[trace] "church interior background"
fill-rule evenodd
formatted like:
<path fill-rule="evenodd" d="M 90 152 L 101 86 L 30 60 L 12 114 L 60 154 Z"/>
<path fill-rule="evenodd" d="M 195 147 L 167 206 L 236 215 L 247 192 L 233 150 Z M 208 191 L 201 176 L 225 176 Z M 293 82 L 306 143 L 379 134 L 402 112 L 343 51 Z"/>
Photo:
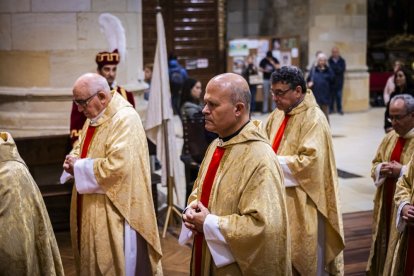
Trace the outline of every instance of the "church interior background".
<path fill-rule="evenodd" d="M 119 67 L 116 80 L 135 95 L 137 105 L 136 109 L 145 121 L 147 102 L 142 98 L 146 85 L 143 80 L 143 65 L 153 62 L 156 42 L 155 7 L 161 5 L 165 24 L 167 49 L 175 54 L 181 64 L 188 65 L 188 74 L 205 85 L 212 76 L 226 71 L 228 41 L 237 38 L 253 38 L 261 36 L 280 36 L 297 35 L 300 39 L 300 67 L 306 71 L 314 61 L 314 53 L 319 49 L 329 55 L 332 47 L 336 44 L 347 62 L 343 100 L 345 116 L 333 118 L 332 125 L 338 165 L 352 162 L 356 165 L 343 165 L 343 182 L 350 188 L 342 200 L 346 208 L 345 231 L 349 242 L 345 253 L 347 274 L 357 275 L 364 270 L 364 262 L 369 251 L 370 217 L 372 208 L 373 188 L 366 188 L 364 200 L 368 201 L 362 209 L 354 208 L 352 198 L 360 192 L 351 187 L 371 184 L 368 171 L 360 171 L 356 160 L 346 152 L 348 143 L 358 143 L 352 135 L 358 136 L 355 129 L 361 128 L 360 133 L 374 148 L 363 151 L 366 169 L 383 135 L 382 124 L 383 109 L 377 87 L 371 86 L 382 79 L 382 73 L 392 71 L 392 62 L 398 57 L 414 68 L 414 2 L 409 0 L 241 0 L 172 0 L 121 0 L 117 1 L 103 0 L 1 0 L 0 7 L 0 130 L 10 132 L 15 138 L 20 152 L 41 190 L 62 250 L 66 272 L 73 273 L 68 238 L 68 215 L 71 189 L 71 185 L 57 185 L 64 157 L 69 149 L 69 118 L 72 101 L 72 83 L 83 73 L 96 71 L 94 57 L 97 52 L 106 50 L 108 44 L 99 29 L 98 18 L 101 13 L 108 12 L 120 18 L 125 29 L 127 40 L 127 59 Z M 177 256 L 176 232 L 173 228 L 169 233 L 170 237 L 163 242 L 163 249 L 168 252 L 165 264 L 169 275 L 186 275 L 190 247 L 179 250 L 185 257 Z M 190 67 L 193 61 L 201 58 L 208 61 L 208 67 Z M 176 136 L 182 139 L 182 131 L 178 122 Z M 257 113 L 258 118 L 266 118 Z"/>

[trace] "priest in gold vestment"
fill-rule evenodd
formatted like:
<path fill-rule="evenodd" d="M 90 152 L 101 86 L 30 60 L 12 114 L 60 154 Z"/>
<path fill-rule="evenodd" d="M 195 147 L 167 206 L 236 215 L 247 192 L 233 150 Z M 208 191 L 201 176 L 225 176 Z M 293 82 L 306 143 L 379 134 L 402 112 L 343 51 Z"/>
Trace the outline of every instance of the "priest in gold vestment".
<path fill-rule="evenodd" d="M 414 123 L 413 116 L 404 116 L 410 114 L 409 110 L 414 111 L 414 99 L 411 95 L 405 94 L 395 96 L 391 101 L 389 109 L 390 121 L 393 127 L 393 131 L 389 132 L 382 141 L 373 160 L 372 175 L 377 189 L 374 201 L 373 220 L 373 227 L 371 248 L 367 266 L 367 275 L 389 275 L 390 261 L 384 271 L 386 259 L 392 260 L 393 250 L 388 250 L 388 243 L 393 248 L 398 235 L 394 220 L 396 209 L 394 203 L 394 196 L 395 186 L 398 179 L 406 170 L 406 166 L 414 152 Z"/>
<path fill-rule="evenodd" d="M 194 236 L 193 254 L 191 264 L 191 275 L 291 275 L 290 248 L 290 239 L 283 187 L 283 177 L 276 157 L 268 143 L 259 121 L 249 121 L 250 92 L 247 82 L 239 75 L 229 73 L 216 76 L 207 85 L 204 100 L 206 104 L 203 110 L 206 129 L 220 135 L 208 148 L 192 192 L 188 200 L 188 206 L 183 216 L 184 223 L 179 241 L 183 244 Z"/>
<path fill-rule="evenodd" d="M 277 107 L 269 116 L 266 128 L 267 134 L 283 170 L 289 223 L 292 242 L 292 262 L 294 274 L 307 275 L 340 275 L 344 274 L 343 259 L 344 240 L 342 218 L 339 202 L 337 173 L 330 129 L 325 116 L 318 106 L 312 92 L 306 89 L 305 81 L 301 70 L 293 66 L 285 66 L 275 71 L 272 75 L 271 91 Z"/>
<path fill-rule="evenodd" d="M 71 216 L 71 231 L 72 245 L 75 257 L 77 273 L 81 275 L 158 275 L 162 274 L 161 261 L 161 249 L 151 193 L 148 149 L 145 134 L 138 114 L 131 105 L 117 93 L 110 92 L 106 79 L 99 75 L 90 73 L 82 76 L 75 82 L 73 93 L 74 101 L 78 108 L 87 117 L 79 143 L 66 158 L 63 166 L 67 174 L 74 177 L 75 183 L 72 197 Z M 62 183 L 66 176 L 62 175 Z"/>
<path fill-rule="evenodd" d="M 399 234 L 394 241 L 390 241 L 389 247 L 388 249 L 390 253 L 387 256 L 386 262 L 384 270 L 385 271 L 384 275 L 401 276 L 410 276 L 414 275 L 414 197 L 414 154 L 407 166 L 408 167 L 407 172 L 397 181 L 394 199 L 397 210 L 395 223 L 396 223 Z M 414 116 L 413 112 L 410 116 Z"/>
<path fill-rule="evenodd" d="M 11 135 L 6 132 L 0 132 L 0 251 L 0 275 L 64 275 L 63 268 L 58 247 L 49 217 L 42 196 L 25 163 L 20 156 L 15 143 Z"/>

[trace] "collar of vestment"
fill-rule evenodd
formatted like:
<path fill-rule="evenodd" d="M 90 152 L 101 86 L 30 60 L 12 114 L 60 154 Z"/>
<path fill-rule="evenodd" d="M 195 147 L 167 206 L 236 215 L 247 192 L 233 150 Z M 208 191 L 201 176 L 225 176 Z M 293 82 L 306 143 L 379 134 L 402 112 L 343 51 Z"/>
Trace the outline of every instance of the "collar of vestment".
<path fill-rule="evenodd" d="M 132 105 L 126 100 L 118 93 L 114 91 L 111 91 L 112 97 L 108 105 L 104 111 L 102 115 L 98 115 L 99 117 L 93 124 L 91 123 L 92 126 L 98 126 L 104 123 L 114 116 L 119 110 L 125 107 L 131 107 L 132 109 Z"/>
<path fill-rule="evenodd" d="M 264 128 L 261 121 L 257 120 L 251 120 L 240 129 L 235 135 L 231 135 L 230 139 L 229 139 L 225 141 L 223 139 L 219 138 L 218 139 L 218 146 L 222 147 L 226 147 L 234 145 L 251 141 L 262 141 L 269 144 Z"/>
<path fill-rule="evenodd" d="M 18 152 L 15 142 L 10 133 L 6 132 L 0 132 L 0 163 L 7 161 L 16 161 L 21 163 L 25 165 L 25 163 Z"/>
<path fill-rule="evenodd" d="M 226 142 L 230 140 L 232 138 L 239 134 L 244 127 L 250 122 L 250 120 L 248 121 L 240 128 L 234 133 L 228 136 L 221 138 L 220 136 L 219 139 L 220 139 L 224 142 Z"/>
<path fill-rule="evenodd" d="M 411 130 L 406 133 L 403 137 L 405 139 L 410 139 L 414 137 L 414 128 L 411 129 Z"/>
<path fill-rule="evenodd" d="M 312 91 L 309 89 L 307 89 L 304 99 L 295 107 L 290 111 L 286 114 L 293 115 L 295 115 L 303 112 L 310 108 L 318 106 L 317 105 L 317 104 L 314 96 Z"/>

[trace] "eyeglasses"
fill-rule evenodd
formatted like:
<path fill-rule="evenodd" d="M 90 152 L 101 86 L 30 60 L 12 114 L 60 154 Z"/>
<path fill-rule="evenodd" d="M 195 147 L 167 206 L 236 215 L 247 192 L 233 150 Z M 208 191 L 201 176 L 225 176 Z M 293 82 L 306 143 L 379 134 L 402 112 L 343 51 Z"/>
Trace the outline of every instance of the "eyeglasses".
<path fill-rule="evenodd" d="M 275 97 L 280 97 L 284 96 L 287 92 L 291 90 L 291 88 L 289 88 L 283 91 L 284 90 L 274 90 L 276 91 L 271 90 L 272 95 Z"/>
<path fill-rule="evenodd" d="M 395 116 L 390 115 L 388 116 L 387 121 L 391 123 L 395 120 L 395 121 L 399 121 L 401 120 L 410 114 L 411 113 L 407 113 L 403 115 L 393 115 Z"/>
<path fill-rule="evenodd" d="M 83 100 L 79 99 L 81 100 L 74 99 L 73 102 L 78 106 L 86 107 L 90 102 L 93 98 L 95 96 L 99 93 L 99 91 L 95 93 L 86 99 Z"/>

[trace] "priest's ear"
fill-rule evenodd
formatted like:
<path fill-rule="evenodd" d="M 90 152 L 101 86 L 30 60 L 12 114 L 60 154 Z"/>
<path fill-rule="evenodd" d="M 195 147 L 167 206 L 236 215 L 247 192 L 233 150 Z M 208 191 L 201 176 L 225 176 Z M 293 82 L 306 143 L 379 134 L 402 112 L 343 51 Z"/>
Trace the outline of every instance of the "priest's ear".
<path fill-rule="evenodd" d="M 97 95 L 97 96 L 99 100 L 99 101 L 104 102 L 108 102 L 110 97 L 111 92 L 103 91 L 105 90 L 100 90 Z"/>
<path fill-rule="evenodd" d="M 239 102 L 235 104 L 235 112 L 236 116 L 239 116 L 245 113 L 248 113 L 246 105 L 242 102 Z"/>

